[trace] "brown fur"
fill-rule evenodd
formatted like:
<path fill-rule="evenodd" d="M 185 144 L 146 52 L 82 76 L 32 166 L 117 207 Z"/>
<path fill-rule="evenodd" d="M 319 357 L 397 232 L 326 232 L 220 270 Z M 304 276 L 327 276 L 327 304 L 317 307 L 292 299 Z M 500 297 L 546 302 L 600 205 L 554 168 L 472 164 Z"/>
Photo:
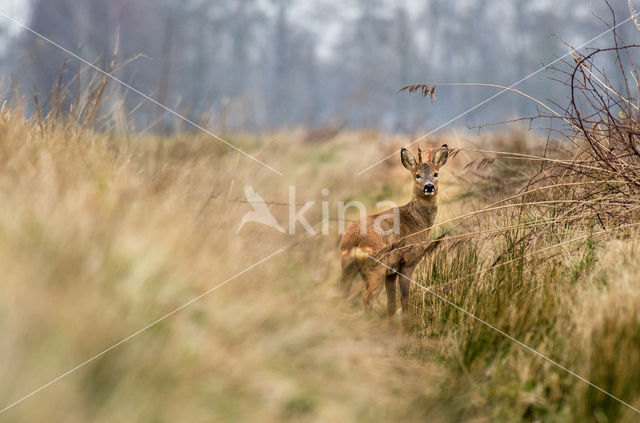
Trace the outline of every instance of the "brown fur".
<path fill-rule="evenodd" d="M 365 312 L 371 312 L 374 300 L 384 285 L 387 291 L 388 307 L 388 315 L 396 314 L 396 284 L 397 274 L 371 258 L 375 257 L 404 276 L 399 281 L 402 311 L 407 311 L 410 280 L 415 268 L 426 252 L 429 244 L 425 242 L 411 248 L 397 248 L 427 241 L 429 233 L 426 229 L 432 226 L 437 215 L 438 178 L 434 177 L 448 158 L 448 148 L 446 144 L 441 147 L 428 156 L 428 162 L 422 163 L 422 153 L 418 163 L 406 149 L 401 149 L 402 163 L 410 171 L 414 182 L 412 199 L 405 205 L 398 207 L 399 223 L 398 233 L 392 232 L 394 209 L 366 217 L 365 232 L 361 234 L 361 224 L 359 220 L 350 226 L 342 236 L 340 248 L 342 272 L 341 285 L 347 293 L 352 280 L 360 273 L 366 284 L 366 291 L 363 298 Z M 380 219 L 379 226 L 390 234 L 383 234 L 376 231 L 374 226 L 376 219 L 384 215 L 390 215 L 389 220 Z M 377 255 L 384 249 L 388 252 L 378 258 Z M 433 193 L 425 192 L 433 188 Z M 417 232 L 415 236 L 406 237 Z"/>

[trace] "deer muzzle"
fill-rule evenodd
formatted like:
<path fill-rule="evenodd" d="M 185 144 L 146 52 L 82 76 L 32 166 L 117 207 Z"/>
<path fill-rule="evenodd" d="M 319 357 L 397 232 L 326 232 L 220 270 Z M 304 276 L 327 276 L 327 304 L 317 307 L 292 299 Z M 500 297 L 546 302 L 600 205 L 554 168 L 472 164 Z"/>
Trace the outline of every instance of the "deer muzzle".
<path fill-rule="evenodd" d="M 429 182 L 430 183 L 426 183 L 423 189 L 424 194 L 427 195 L 431 195 L 435 194 L 435 188 L 434 184 Z"/>

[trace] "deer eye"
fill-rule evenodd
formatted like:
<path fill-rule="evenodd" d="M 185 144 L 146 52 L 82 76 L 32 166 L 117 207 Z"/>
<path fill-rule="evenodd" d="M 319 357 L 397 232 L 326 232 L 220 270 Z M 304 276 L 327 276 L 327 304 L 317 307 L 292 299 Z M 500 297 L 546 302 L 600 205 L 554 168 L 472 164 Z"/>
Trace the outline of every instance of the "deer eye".
<path fill-rule="evenodd" d="M 416 174 L 415 177 L 415 179 L 419 180 L 420 178 L 421 180 L 421 176 L 418 174 Z"/>
<path fill-rule="evenodd" d="M 436 173 L 438 172 L 434 173 L 433 177 L 434 175 L 434 177 L 438 177 L 438 173 Z"/>

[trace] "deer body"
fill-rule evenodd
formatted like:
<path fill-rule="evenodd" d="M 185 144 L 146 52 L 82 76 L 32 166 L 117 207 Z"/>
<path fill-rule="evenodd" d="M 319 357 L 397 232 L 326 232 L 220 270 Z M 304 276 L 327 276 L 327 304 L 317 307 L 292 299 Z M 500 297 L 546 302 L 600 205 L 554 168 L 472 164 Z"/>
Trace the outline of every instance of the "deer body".
<path fill-rule="evenodd" d="M 341 263 L 342 269 L 341 285 L 347 293 L 353 279 L 360 273 L 366 284 L 366 291 L 363 297 L 364 308 L 367 313 L 372 310 L 373 302 L 384 285 L 387 293 L 387 308 L 389 316 L 396 313 L 396 280 L 400 273 L 399 283 L 402 311 L 407 311 L 410 282 L 415 268 L 427 251 L 428 245 L 429 228 L 433 226 L 437 213 L 438 184 L 437 180 L 439 168 L 446 162 L 448 155 L 448 147 L 444 145 L 433 153 L 433 161 L 430 153 L 427 162 L 423 163 L 420 153 L 418 163 L 406 149 L 401 149 L 402 163 L 412 174 L 413 182 L 413 195 L 411 200 L 403 206 L 367 217 L 365 222 L 357 221 L 345 231 L 340 244 Z M 371 258 L 374 257 L 399 273 L 393 271 Z M 384 249 L 384 256 L 376 257 Z M 393 223 L 397 224 L 394 231 Z"/>

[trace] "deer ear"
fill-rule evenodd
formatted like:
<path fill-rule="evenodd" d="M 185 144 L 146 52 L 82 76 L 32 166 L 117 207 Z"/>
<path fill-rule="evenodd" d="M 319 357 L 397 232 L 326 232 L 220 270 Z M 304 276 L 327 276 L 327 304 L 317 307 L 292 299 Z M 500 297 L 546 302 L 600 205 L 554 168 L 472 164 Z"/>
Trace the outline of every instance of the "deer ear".
<path fill-rule="evenodd" d="M 416 168 L 417 164 L 415 158 L 407 149 L 403 148 L 401 150 L 401 160 L 404 167 L 412 172 L 414 172 Z"/>
<path fill-rule="evenodd" d="M 449 154 L 449 150 L 447 144 L 444 144 L 433 152 L 433 162 L 436 166 L 440 167 L 444 165 L 447 161 Z"/>

